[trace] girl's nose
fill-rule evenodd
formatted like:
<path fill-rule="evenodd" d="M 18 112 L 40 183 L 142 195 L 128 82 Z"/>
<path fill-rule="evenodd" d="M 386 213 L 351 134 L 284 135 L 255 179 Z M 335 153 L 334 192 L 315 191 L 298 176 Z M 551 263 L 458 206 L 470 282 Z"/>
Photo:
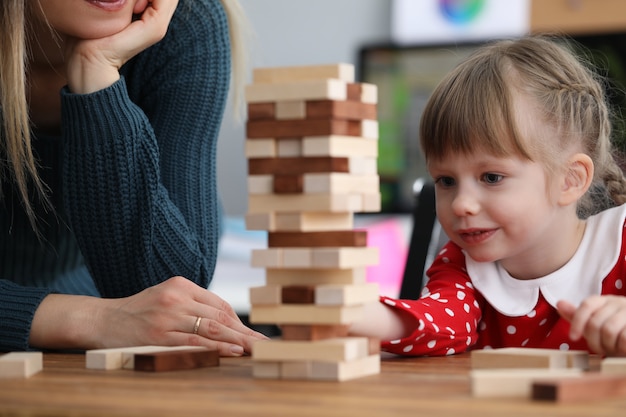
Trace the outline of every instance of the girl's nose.
<path fill-rule="evenodd" d="M 458 192 L 454 198 L 452 204 L 452 208 L 455 215 L 459 217 L 468 216 L 477 214 L 480 209 L 480 205 L 478 200 L 476 196 L 468 190 L 459 188 Z"/>

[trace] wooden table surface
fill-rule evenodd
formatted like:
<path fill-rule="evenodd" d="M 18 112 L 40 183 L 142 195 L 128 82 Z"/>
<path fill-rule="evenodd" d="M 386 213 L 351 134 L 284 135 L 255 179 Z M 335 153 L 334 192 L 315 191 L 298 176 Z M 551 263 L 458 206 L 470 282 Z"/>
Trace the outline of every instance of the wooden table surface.
<path fill-rule="evenodd" d="M 253 379 L 250 358 L 222 358 L 219 367 L 182 371 L 153 373 L 124 370 L 106 371 L 89 370 L 85 368 L 85 356 L 81 354 L 44 354 L 44 371 L 26 379 L 0 380 L 0 416 L 249 416 L 289 416 L 294 417 L 317 416 L 413 416 L 462 417 L 473 416 L 490 417 L 542 416 L 593 417 L 626 416 L 626 398 L 568 404 L 555 404 L 522 399 L 477 399 L 470 396 L 469 358 L 467 354 L 434 358 L 402 358 L 383 356 L 381 374 L 343 382 L 332 382 Z"/>

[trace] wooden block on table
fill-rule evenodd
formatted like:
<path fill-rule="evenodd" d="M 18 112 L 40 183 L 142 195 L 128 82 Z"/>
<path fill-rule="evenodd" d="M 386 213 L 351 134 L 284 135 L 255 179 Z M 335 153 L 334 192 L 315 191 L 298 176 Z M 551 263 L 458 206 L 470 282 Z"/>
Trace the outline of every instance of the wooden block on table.
<path fill-rule="evenodd" d="M 348 96 L 348 87 L 346 82 L 338 79 L 321 79 L 319 80 L 306 80 L 295 82 L 267 83 L 258 83 L 247 85 L 245 89 L 245 99 L 247 103 L 299 100 L 346 100 Z"/>
<path fill-rule="evenodd" d="M 282 340 L 288 340 L 313 341 L 334 338 L 348 337 L 349 325 L 318 325 L 314 324 L 310 325 L 292 325 L 288 324 L 281 326 L 281 336 Z"/>
<path fill-rule="evenodd" d="M 348 285 L 326 284 L 315 286 L 315 304 L 320 305 L 342 305 L 346 306 L 353 305 L 357 305 L 377 301 L 379 298 L 379 288 L 377 283 L 368 283 L 357 285 Z"/>
<path fill-rule="evenodd" d="M 248 175 L 296 175 L 313 172 L 350 172 L 350 159 L 343 157 L 287 157 L 285 158 L 256 158 L 248 160 Z"/>
<path fill-rule="evenodd" d="M 352 323 L 361 317 L 363 313 L 362 306 L 323 306 L 309 305 L 283 304 L 276 306 L 252 305 L 250 311 L 250 322 L 256 324 L 331 324 L 335 325 Z"/>
<path fill-rule="evenodd" d="M 376 158 L 378 155 L 378 140 L 366 138 L 341 135 L 332 135 L 328 136 L 307 136 L 302 138 L 302 155 L 308 157 L 318 156 L 349 157 Z M 264 139 L 249 139 L 248 141 L 262 140 Z"/>
<path fill-rule="evenodd" d="M 564 351 L 552 349 L 516 348 L 502 348 L 500 349 L 492 349 L 476 350 L 471 352 L 471 363 L 472 369 L 509 368 L 567 368 L 588 369 L 589 365 L 589 354 L 585 351 Z"/>
<path fill-rule="evenodd" d="M 315 304 L 315 300 L 316 292 L 314 286 L 283 286 L 281 292 L 281 302 L 284 304 Z"/>
<path fill-rule="evenodd" d="M 367 231 L 363 230 L 344 230 L 340 231 L 302 232 L 268 232 L 268 247 L 344 247 L 362 247 L 367 246 Z"/>
<path fill-rule="evenodd" d="M 0 356 L 0 379 L 17 378 L 28 378 L 39 372 L 43 369 L 43 356 L 42 352 L 10 352 Z"/>
<path fill-rule="evenodd" d="M 303 193 L 304 189 L 304 180 L 303 175 L 275 175 L 273 178 L 273 192 L 276 194 L 286 194 Z"/>
<path fill-rule="evenodd" d="M 267 285 L 312 285 L 335 284 L 342 284 L 346 285 L 355 284 L 365 284 L 367 279 L 366 274 L 366 268 L 360 266 L 359 268 L 337 269 L 284 269 L 270 268 L 266 269 L 266 281 Z"/>
<path fill-rule="evenodd" d="M 330 79 L 338 79 L 349 83 L 353 83 L 355 79 L 355 70 L 354 65 L 347 63 L 339 63 L 335 64 L 314 65 L 302 66 L 293 66 L 279 67 L 257 68 L 253 69 L 253 83 L 279 83 L 308 80 Z"/>
<path fill-rule="evenodd" d="M 350 83 L 347 85 L 346 100 L 360 101 L 366 103 L 376 104 L 378 101 L 378 90 L 377 85 L 368 83 Z"/>
<path fill-rule="evenodd" d="M 550 401 L 560 403 L 567 403 L 585 401 L 599 400 L 626 395 L 626 376 L 605 374 L 598 372 L 588 372 L 579 377 L 566 377 L 536 380 L 532 385 L 532 398 L 536 400 Z"/>
<path fill-rule="evenodd" d="M 530 398 L 532 393 L 532 383 L 538 379 L 549 377 L 578 376 L 582 376 L 583 372 L 579 369 L 569 368 L 560 369 L 542 368 L 527 368 L 525 369 L 485 369 L 473 370 L 470 372 L 471 390 L 474 397 L 486 398 L 505 397 L 509 397 Z"/>
<path fill-rule="evenodd" d="M 256 139 L 250 139 L 245 141 L 245 156 L 248 158 L 273 158 L 278 157 L 276 140 L 273 138 L 266 138 L 262 139 L 258 138 Z"/>
<path fill-rule="evenodd" d="M 349 361 L 341 361 L 335 362 L 323 361 L 316 361 L 312 363 L 311 370 L 311 379 L 316 380 L 321 380 L 344 381 L 371 375 L 375 375 L 380 373 L 380 355 L 376 354 Z"/>
<path fill-rule="evenodd" d="M 305 174 L 302 176 L 303 180 L 303 193 L 311 194 L 320 193 L 324 194 L 328 193 L 333 194 L 346 194 L 359 193 L 366 194 L 377 193 L 380 188 L 379 175 L 358 175 L 339 173 L 316 173 L 314 174 Z"/>
<path fill-rule="evenodd" d="M 626 374 L 626 357 L 610 357 L 602 359 L 601 364 L 601 372 L 608 374 Z"/>
<path fill-rule="evenodd" d="M 313 341 L 260 340 L 254 343 L 252 349 L 252 359 L 260 361 L 349 361 L 368 356 L 369 342 L 367 338 L 363 337 L 348 337 Z"/>
<path fill-rule="evenodd" d="M 134 365 L 134 369 L 138 371 L 160 372 L 169 371 L 194 369 L 204 367 L 219 366 L 219 350 L 203 348 L 193 348 L 195 349 L 171 350 L 149 353 L 135 354 Z"/>
<path fill-rule="evenodd" d="M 144 353 L 157 351 L 166 349 L 168 347 L 147 345 L 149 346 L 141 346 L 114 348 L 94 349 L 86 351 L 86 368 L 89 369 L 107 370 L 122 369 L 124 368 L 129 369 L 134 369 L 134 353 Z"/>
<path fill-rule="evenodd" d="M 378 121 L 368 120 L 317 119 L 288 119 L 286 120 L 249 120 L 246 124 L 246 136 L 248 140 L 253 140 L 257 138 L 289 138 L 311 136 L 319 136 L 340 135 L 367 138 L 368 139 L 379 139 Z"/>

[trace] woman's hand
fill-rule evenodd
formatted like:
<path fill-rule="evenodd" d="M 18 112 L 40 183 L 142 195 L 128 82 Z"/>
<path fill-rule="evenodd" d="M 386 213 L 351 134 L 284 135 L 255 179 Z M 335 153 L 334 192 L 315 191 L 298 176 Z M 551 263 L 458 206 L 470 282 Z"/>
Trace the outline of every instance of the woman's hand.
<path fill-rule="evenodd" d="M 120 67 L 134 56 L 162 39 L 165 35 L 179 0 L 152 0 L 138 19 L 132 22 L 120 32 L 105 38 L 85 40 L 81 39 L 66 39 L 66 68 L 69 90 L 74 93 L 81 94 L 91 93 L 110 86 L 120 78 L 119 71 Z"/>
<path fill-rule="evenodd" d="M 150 345 L 173 346 L 181 345 L 202 346 L 219 350 L 221 356 L 238 356 L 251 351 L 253 342 L 267 337 L 250 329 L 243 324 L 228 303 L 213 293 L 182 277 L 174 277 L 162 283 L 126 298 L 112 299 L 53 294 L 45 298 L 36 313 L 31 330 L 30 342 L 32 346 L 42 348 L 70 348 L 87 349 Z M 196 330 L 197 317 L 202 318 Z"/>
<path fill-rule="evenodd" d="M 577 340 L 584 336 L 590 349 L 596 353 L 608 356 L 626 356 L 626 297 L 622 296 L 604 295 L 606 296 L 592 296 L 583 301 L 578 308 L 566 301 L 558 301 L 557 306 L 559 314 L 565 319 L 571 322 L 570 336 L 571 340 Z"/>

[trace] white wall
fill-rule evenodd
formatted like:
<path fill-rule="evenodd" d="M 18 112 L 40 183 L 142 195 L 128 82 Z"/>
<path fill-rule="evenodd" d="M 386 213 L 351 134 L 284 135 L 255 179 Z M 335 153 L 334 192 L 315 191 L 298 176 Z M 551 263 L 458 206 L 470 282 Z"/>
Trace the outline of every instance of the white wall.
<path fill-rule="evenodd" d="M 391 0 L 240 0 L 250 22 L 255 36 L 251 48 L 251 67 L 303 65 L 311 65 L 343 62 L 352 63 L 356 66 L 359 47 L 367 43 L 378 43 L 390 41 L 390 27 Z M 233 119 L 230 106 L 226 113 L 218 145 L 218 178 L 220 191 L 226 213 L 235 216 L 244 215 L 247 209 L 246 164 L 244 152 L 245 131 L 243 122 L 237 124 Z"/>

